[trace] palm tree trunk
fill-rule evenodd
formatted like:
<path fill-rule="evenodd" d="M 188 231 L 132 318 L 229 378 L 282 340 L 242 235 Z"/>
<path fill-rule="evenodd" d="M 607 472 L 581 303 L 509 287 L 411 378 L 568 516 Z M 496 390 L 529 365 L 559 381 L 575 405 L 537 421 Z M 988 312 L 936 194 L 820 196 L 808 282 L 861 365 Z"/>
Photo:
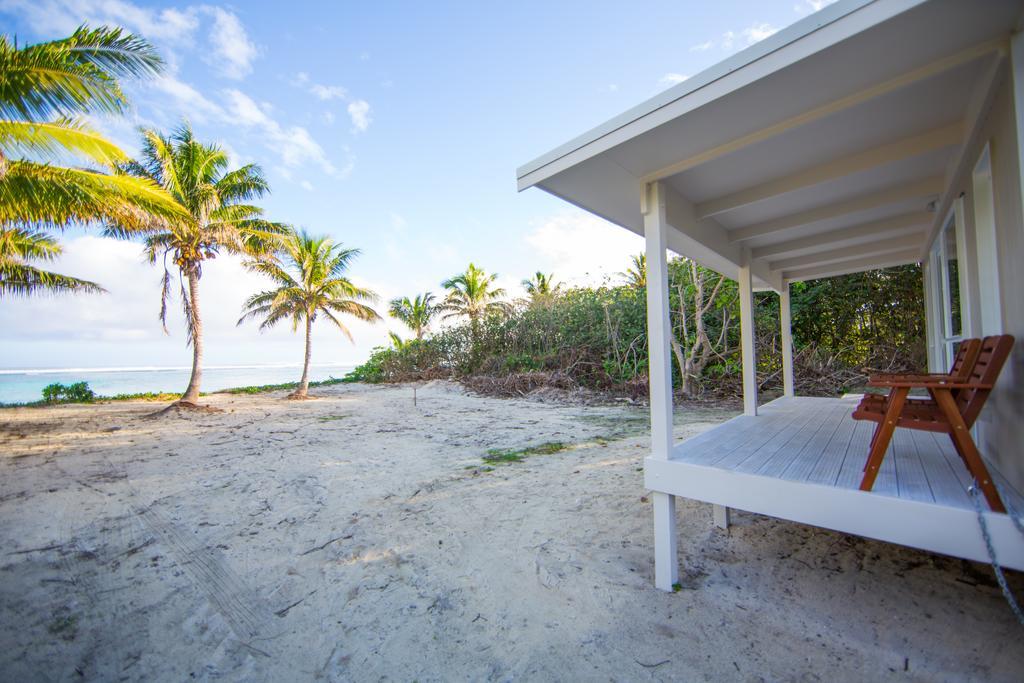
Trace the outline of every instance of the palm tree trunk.
<path fill-rule="evenodd" d="M 303 371 L 299 387 L 293 395 L 297 397 L 305 397 L 308 395 L 309 375 L 309 369 L 311 358 L 311 332 L 312 316 L 307 314 L 306 319 L 305 354 Z"/>
<path fill-rule="evenodd" d="M 192 317 L 191 326 L 191 332 L 193 352 L 193 364 L 189 384 L 180 401 L 191 403 L 198 403 L 202 376 L 203 338 L 203 330 L 199 305 L 199 276 L 195 269 L 191 269 L 187 276 L 189 287 L 190 308 Z"/>

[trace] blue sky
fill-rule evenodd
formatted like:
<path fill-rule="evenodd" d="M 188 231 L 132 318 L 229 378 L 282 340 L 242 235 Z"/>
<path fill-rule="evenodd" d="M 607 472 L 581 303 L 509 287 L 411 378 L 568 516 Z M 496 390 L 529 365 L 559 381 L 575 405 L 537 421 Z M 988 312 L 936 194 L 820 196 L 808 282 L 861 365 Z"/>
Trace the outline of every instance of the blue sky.
<path fill-rule="evenodd" d="M 700 3 L 547 2 L 479 3 L 240 2 L 226 5 L 106 0 L 0 0 L 0 28 L 26 42 L 64 36 L 82 21 L 122 25 L 156 43 L 169 67 L 158 80 L 128 85 L 134 108 L 129 117 L 94 122 L 128 150 L 137 148 L 137 126 L 169 128 L 187 116 L 201 138 L 224 145 L 236 163 L 257 162 L 264 167 L 274 192 L 263 204 L 271 216 L 363 249 L 352 276 L 387 298 L 431 289 L 472 261 L 495 273 L 514 296 L 520 280 L 540 268 L 573 285 L 615 277 L 642 241 L 537 190 L 516 193 L 514 168 L 814 11 L 826 2 L 803 0 Z M 69 231 L 64 237 L 67 249 L 60 270 L 99 281 L 109 294 L 3 302 L 0 308 L 0 363 L 5 367 L 182 366 L 190 360 L 179 320 L 165 336 L 157 321 L 159 272 L 141 261 L 138 245 L 101 239 L 95 231 Z M 209 365 L 300 362 L 302 342 L 285 328 L 265 334 L 235 326 L 243 298 L 264 284 L 226 256 L 205 266 L 203 284 Z M 374 328 L 354 323 L 355 345 L 325 326 L 315 333 L 314 362 L 359 362 L 393 330 L 406 333 L 391 320 Z"/>

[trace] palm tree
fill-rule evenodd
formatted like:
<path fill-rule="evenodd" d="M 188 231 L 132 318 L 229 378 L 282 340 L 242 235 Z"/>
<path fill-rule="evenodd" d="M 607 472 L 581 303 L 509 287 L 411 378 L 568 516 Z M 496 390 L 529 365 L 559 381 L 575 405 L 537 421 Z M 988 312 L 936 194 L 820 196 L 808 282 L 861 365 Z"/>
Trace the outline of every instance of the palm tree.
<path fill-rule="evenodd" d="M 260 330 L 267 329 L 286 319 L 291 319 L 293 331 L 297 331 L 301 322 L 305 323 L 305 351 L 303 371 L 299 386 L 290 398 L 307 398 L 308 391 L 312 325 L 319 315 L 323 315 L 352 340 L 352 334 L 337 315 L 348 315 L 360 320 L 375 322 L 381 318 L 376 311 L 364 303 L 376 301 L 377 297 L 372 291 L 357 286 L 345 275 L 351 262 L 361 252 L 357 249 L 347 249 L 325 237 L 312 237 L 305 232 L 289 231 L 281 240 L 282 259 L 251 259 L 246 262 L 248 268 L 271 278 L 278 286 L 274 289 L 255 294 L 245 302 L 239 325 L 249 318 L 262 318 Z"/>
<path fill-rule="evenodd" d="M 562 286 L 561 283 L 555 283 L 553 274 L 545 274 L 538 270 L 532 278 L 522 280 L 522 284 L 532 301 L 543 301 L 559 294 Z"/>
<path fill-rule="evenodd" d="M 0 225 L 0 298 L 6 295 L 27 295 L 39 292 L 59 293 L 68 292 L 101 292 L 106 291 L 95 283 L 39 269 L 31 265 L 30 261 L 51 261 L 61 254 L 62 248 L 53 238 L 39 231 Z"/>
<path fill-rule="evenodd" d="M 193 348 L 192 370 L 188 386 L 178 403 L 191 406 L 198 400 L 202 376 L 203 332 L 199 293 L 199 285 L 205 261 L 215 258 L 221 251 L 253 257 L 267 257 L 278 247 L 280 238 L 286 231 L 285 226 L 264 220 L 262 209 L 247 202 L 269 193 L 269 187 L 259 166 L 250 164 L 228 171 L 228 155 L 218 145 L 206 144 L 196 139 L 190 126 L 185 122 L 168 137 L 151 130 L 144 130 L 141 160 L 125 166 L 126 171 L 156 183 L 171 195 L 185 215 L 184 219 L 169 222 L 108 229 L 108 233 L 124 239 L 143 234 L 146 253 L 151 263 L 161 262 L 164 269 L 159 317 L 166 331 L 167 304 L 172 290 L 171 266 L 179 271 L 179 290 L 186 322 L 187 340 Z"/>
<path fill-rule="evenodd" d="M 163 64 L 149 43 L 120 29 L 102 27 L 94 30 L 81 26 L 69 38 L 24 46 L 5 36 L 0 36 L 0 226 L 24 228 L 30 225 L 60 228 L 99 220 L 114 226 L 133 227 L 159 220 L 181 218 L 180 209 L 161 188 L 149 180 L 118 174 L 117 167 L 128 155 L 81 120 L 85 114 L 121 114 L 128 105 L 117 78 L 153 75 Z M 90 164 L 90 168 L 66 167 L 60 163 L 73 160 Z M 30 293 L 35 286 L 30 284 L 24 293 Z"/>
<path fill-rule="evenodd" d="M 431 321 L 438 312 L 438 307 L 434 305 L 434 294 L 427 292 L 411 300 L 407 297 L 397 298 L 390 301 L 389 308 L 389 314 L 402 322 L 413 331 L 417 340 L 421 340 L 428 329 Z"/>
<path fill-rule="evenodd" d="M 393 348 L 398 351 L 407 348 L 412 342 L 412 340 L 404 340 L 398 335 L 392 331 L 388 331 L 388 335 Z"/>
<path fill-rule="evenodd" d="M 481 318 L 492 313 L 504 314 L 508 312 L 509 305 L 499 299 L 505 295 L 505 289 L 492 287 L 498 274 L 490 274 L 470 263 L 465 271 L 443 282 L 442 285 L 449 293 L 440 308 L 445 313 L 444 318 L 466 316 L 475 327 Z"/>
<path fill-rule="evenodd" d="M 631 257 L 631 261 L 632 267 L 627 269 L 624 273 L 621 273 L 626 279 L 627 286 L 641 289 L 645 289 L 647 285 L 647 269 L 646 254 L 640 253 Z"/>

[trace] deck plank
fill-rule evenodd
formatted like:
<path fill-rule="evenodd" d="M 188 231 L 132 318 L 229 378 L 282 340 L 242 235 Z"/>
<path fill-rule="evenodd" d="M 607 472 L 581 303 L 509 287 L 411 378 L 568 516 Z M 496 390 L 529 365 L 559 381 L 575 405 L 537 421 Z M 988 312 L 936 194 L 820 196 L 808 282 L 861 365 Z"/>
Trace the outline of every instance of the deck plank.
<path fill-rule="evenodd" d="M 970 502 L 967 497 L 966 487 L 953 467 L 965 469 L 960 461 L 951 464 L 940 450 L 933 433 L 916 430 L 910 430 L 910 435 L 915 444 L 936 503 L 958 507 L 970 507 Z"/>
<path fill-rule="evenodd" d="M 804 410 L 783 412 L 773 418 L 773 428 L 767 429 L 765 434 L 760 438 L 754 438 L 723 456 L 716 465 L 727 469 L 743 471 L 755 471 L 760 462 L 787 444 L 810 422 L 825 408 L 821 404 Z M 750 459 L 757 454 L 754 460 Z"/>
<path fill-rule="evenodd" d="M 933 503 L 935 499 L 924 470 L 919 454 L 917 444 L 914 440 L 912 434 L 914 430 L 896 429 L 892 443 L 892 454 L 896 475 L 896 481 L 899 497 Z"/>
<path fill-rule="evenodd" d="M 839 471 L 835 485 L 840 488 L 857 489 L 863 477 L 864 466 L 868 455 L 874 424 L 863 421 L 855 421 L 854 432 L 846 455 Z"/>
<path fill-rule="evenodd" d="M 847 455 L 857 422 L 849 418 L 849 412 L 852 412 L 852 405 L 844 407 L 844 414 L 837 429 L 828 443 L 823 447 L 822 452 L 806 477 L 806 481 L 820 484 L 835 485 L 842 465 Z"/>
<path fill-rule="evenodd" d="M 783 474 L 795 463 L 808 463 L 800 469 L 809 469 L 831 438 L 841 421 L 841 417 L 845 410 L 844 406 L 829 405 L 826 409 L 819 413 L 813 421 L 815 428 L 813 432 L 802 446 L 798 448 L 798 439 L 794 439 L 786 448 L 782 449 L 771 457 L 758 468 L 757 472 L 766 476 L 785 478 Z"/>
<path fill-rule="evenodd" d="M 712 443 L 702 442 L 692 447 L 690 440 L 678 447 L 674 457 L 696 464 L 717 465 L 720 460 L 739 449 L 749 446 L 754 443 L 760 444 L 786 426 L 786 421 L 796 409 L 807 405 L 808 401 L 806 399 L 787 405 L 774 402 L 761 407 L 759 416 L 740 416 L 732 420 L 731 430 L 715 428 Z"/>

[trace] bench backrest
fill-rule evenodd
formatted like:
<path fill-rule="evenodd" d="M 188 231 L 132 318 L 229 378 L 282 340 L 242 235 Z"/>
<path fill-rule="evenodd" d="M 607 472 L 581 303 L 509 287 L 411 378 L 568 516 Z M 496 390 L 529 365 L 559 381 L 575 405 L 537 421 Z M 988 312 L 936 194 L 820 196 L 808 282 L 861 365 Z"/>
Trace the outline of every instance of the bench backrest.
<path fill-rule="evenodd" d="M 959 346 L 952 366 L 950 370 L 949 375 L 954 378 L 966 380 L 976 361 L 982 345 L 982 340 L 977 338 L 971 338 L 962 340 Z"/>
<path fill-rule="evenodd" d="M 999 335 L 983 338 L 980 349 L 968 375 L 964 380 L 979 387 L 965 387 L 956 393 L 956 400 L 964 421 L 968 427 L 972 426 L 980 413 L 991 390 L 983 385 L 994 385 L 1005 362 L 1013 348 L 1015 338 L 1011 335 Z"/>

